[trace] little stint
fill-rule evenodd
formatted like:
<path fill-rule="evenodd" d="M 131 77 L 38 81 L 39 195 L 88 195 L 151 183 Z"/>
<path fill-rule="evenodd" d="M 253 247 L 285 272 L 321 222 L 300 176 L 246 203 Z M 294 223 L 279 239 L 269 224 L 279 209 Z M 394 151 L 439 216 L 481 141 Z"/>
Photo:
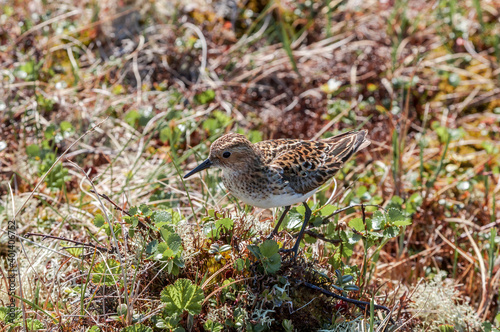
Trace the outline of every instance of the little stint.
<path fill-rule="evenodd" d="M 304 221 L 295 244 L 291 250 L 296 256 L 306 226 L 311 215 L 311 210 L 305 201 L 310 197 L 325 183 L 332 178 L 348 159 L 356 152 L 370 145 L 370 141 L 366 138 L 367 130 L 348 132 L 335 136 L 317 141 L 290 139 L 279 139 L 263 141 L 253 144 L 242 135 L 234 133 L 227 134 L 219 138 L 211 145 L 209 158 L 183 177 L 187 178 L 194 174 L 210 167 L 222 168 L 222 181 L 227 189 L 236 197 L 245 203 L 262 208 L 285 207 L 284 211 L 269 238 L 276 234 L 286 214 L 292 205 L 298 203 L 303 203 L 305 210 Z"/>

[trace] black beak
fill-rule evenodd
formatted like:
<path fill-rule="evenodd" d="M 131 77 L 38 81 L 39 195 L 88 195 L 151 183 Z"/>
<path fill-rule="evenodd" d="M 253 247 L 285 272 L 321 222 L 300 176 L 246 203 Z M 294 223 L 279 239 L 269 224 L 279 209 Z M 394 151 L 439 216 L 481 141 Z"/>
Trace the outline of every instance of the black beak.
<path fill-rule="evenodd" d="M 196 173 L 208 168 L 212 166 L 213 162 L 209 160 L 211 159 L 206 159 L 204 162 L 199 165 L 194 169 L 190 172 L 184 176 L 184 180 L 185 179 Z"/>

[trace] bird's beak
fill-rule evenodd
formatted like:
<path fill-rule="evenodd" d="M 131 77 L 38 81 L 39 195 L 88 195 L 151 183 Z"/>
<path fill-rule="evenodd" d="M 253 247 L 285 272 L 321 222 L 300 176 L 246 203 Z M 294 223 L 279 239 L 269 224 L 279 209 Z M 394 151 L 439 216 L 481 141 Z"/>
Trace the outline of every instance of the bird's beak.
<path fill-rule="evenodd" d="M 190 172 L 184 176 L 184 180 L 185 179 L 196 173 L 197 173 L 212 166 L 213 162 L 209 159 L 207 159 Z"/>

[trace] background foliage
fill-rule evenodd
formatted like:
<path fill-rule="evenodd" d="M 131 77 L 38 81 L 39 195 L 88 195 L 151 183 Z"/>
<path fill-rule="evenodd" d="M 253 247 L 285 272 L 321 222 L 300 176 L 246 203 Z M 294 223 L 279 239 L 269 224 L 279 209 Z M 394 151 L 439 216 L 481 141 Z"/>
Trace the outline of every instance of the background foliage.
<path fill-rule="evenodd" d="M 307 331 L 384 330 L 498 331 L 500 324 L 498 299 L 500 280 L 499 236 L 500 172 L 500 12 L 494 0 L 378 1 L 156 1 L 2 1 L 0 21 L 0 222 L 3 230 L 15 215 L 20 279 L 15 321 L 7 321 L 7 264 L 1 264 L 0 324 L 9 331 L 20 325 L 32 330 L 139 331 L 227 331 Z M 293 207 L 278 238 L 264 242 L 279 212 L 246 207 L 227 194 L 212 170 L 185 183 L 181 175 L 207 156 L 211 142 L 229 130 L 245 134 L 251 141 L 285 137 L 316 139 L 354 128 L 368 128 L 372 145 L 353 158 L 331 183 L 309 201 L 314 214 L 297 262 L 279 254 L 279 247 L 289 247 L 305 212 L 302 206 Z M 8 234 L 0 233 L 0 254 L 6 263 Z M 358 203 L 378 205 L 350 209 L 332 216 L 334 210 Z M 358 306 L 337 296 L 360 300 L 370 305 Z"/>

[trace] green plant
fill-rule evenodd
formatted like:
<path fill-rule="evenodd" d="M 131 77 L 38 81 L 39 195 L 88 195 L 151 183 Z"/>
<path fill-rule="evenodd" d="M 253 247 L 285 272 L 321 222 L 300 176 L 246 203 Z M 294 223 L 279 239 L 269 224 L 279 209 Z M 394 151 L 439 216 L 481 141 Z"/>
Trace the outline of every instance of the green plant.
<path fill-rule="evenodd" d="M 108 259 L 104 262 L 100 262 L 95 265 L 92 270 L 92 282 L 96 284 L 103 284 L 107 286 L 111 286 L 122 283 L 121 272 L 121 268 L 120 263 L 116 260 L 112 259 Z"/>
<path fill-rule="evenodd" d="M 65 138 L 70 136 L 74 131 L 73 126 L 68 121 L 63 121 L 57 126 L 53 124 L 46 127 L 43 135 L 43 139 L 40 144 L 31 144 L 26 147 L 26 153 L 31 158 L 31 162 L 37 166 L 39 176 L 43 176 L 53 165 L 57 158 L 57 145 Z M 51 190 L 60 190 L 65 186 L 67 181 L 71 180 L 67 169 L 60 163 L 53 167 L 49 174 L 46 176 L 44 181 Z"/>
<path fill-rule="evenodd" d="M 293 324 L 291 320 L 285 319 L 284 321 L 283 319 L 282 325 L 285 331 L 287 332 L 291 332 L 295 331 L 294 328 Z"/>
<path fill-rule="evenodd" d="M 204 324 L 203 326 L 206 332 L 222 332 L 224 327 L 223 325 L 217 322 L 215 322 L 211 320 L 207 320 Z"/>
<path fill-rule="evenodd" d="M 201 311 L 201 304 L 204 300 L 204 296 L 203 292 L 199 286 L 195 285 L 188 279 L 177 279 L 174 284 L 169 285 L 164 288 L 161 293 L 161 300 L 165 305 L 164 312 L 165 316 L 180 315 L 187 311 L 190 315 L 198 315 Z"/>
<path fill-rule="evenodd" d="M 104 231 L 109 238 L 111 235 L 111 230 L 110 225 L 109 225 L 101 214 L 96 214 L 94 218 L 93 223 L 95 226 L 105 230 Z M 111 227 L 113 227 L 114 235 L 118 238 L 120 238 L 121 232 L 121 227 L 118 223 Z"/>
<path fill-rule="evenodd" d="M 230 233 L 227 235 L 231 236 L 230 232 L 233 228 L 234 224 L 233 220 L 229 218 L 222 218 L 224 219 L 219 219 L 215 221 L 215 223 L 214 228 L 210 231 L 209 236 L 214 238 L 215 239 L 219 239 L 223 234 Z"/>
<path fill-rule="evenodd" d="M 267 240 L 258 246 L 254 245 L 249 245 L 248 248 L 255 257 L 260 260 L 263 265 L 264 269 L 266 273 L 274 274 L 280 269 L 281 265 L 281 257 L 279 254 L 279 246 L 275 241 L 271 240 Z"/>
<path fill-rule="evenodd" d="M 179 275 L 179 269 L 184 267 L 184 260 L 182 256 L 183 249 L 181 237 L 173 231 L 173 228 L 168 226 L 163 226 L 160 230 L 162 241 L 154 240 L 147 245 L 146 253 L 151 254 L 150 258 L 167 265 L 167 272 L 175 275 Z"/>
<path fill-rule="evenodd" d="M 121 332 L 153 332 L 153 329 L 142 324 L 136 324 L 132 326 L 129 326 L 121 330 Z"/>
<path fill-rule="evenodd" d="M 215 243 L 213 244 L 212 244 L 208 252 L 211 254 L 215 255 L 215 259 L 217 262 L 221 261 L 223 257 L 222 254 L 231 250 L 233 248 L 229 245 L 224 245 L 220 246 L 219 244 Z"/>

